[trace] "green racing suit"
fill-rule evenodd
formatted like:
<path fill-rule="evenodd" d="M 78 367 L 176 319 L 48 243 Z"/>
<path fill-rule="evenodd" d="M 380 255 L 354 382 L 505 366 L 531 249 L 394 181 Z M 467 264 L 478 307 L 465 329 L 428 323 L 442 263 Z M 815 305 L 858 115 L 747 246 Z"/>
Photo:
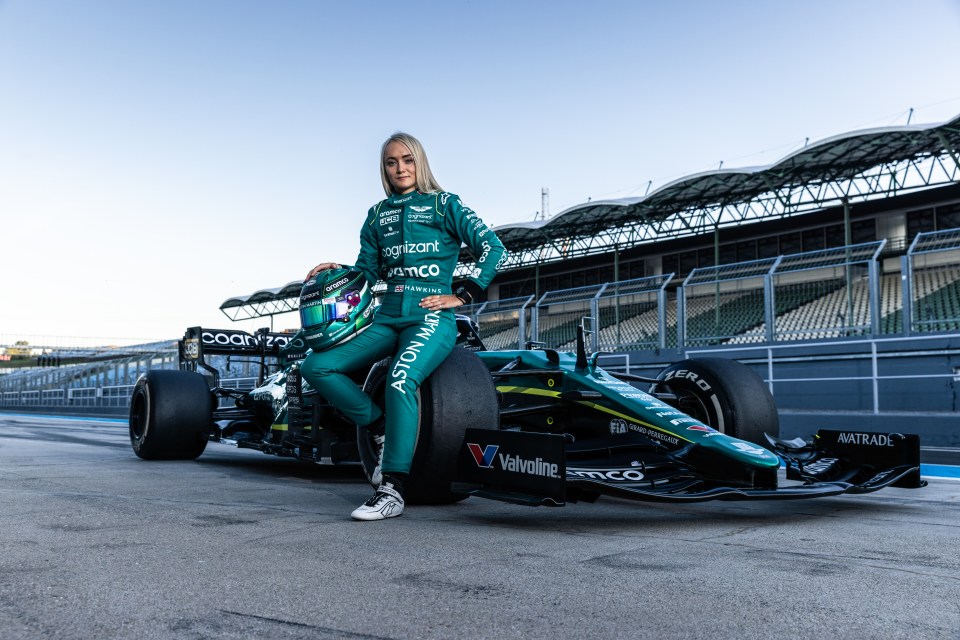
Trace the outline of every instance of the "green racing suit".
<path fill-rule="evenodd" d="M 371 284 L 383 279 L 388 287 L 372 324 L 358 335 L 327 350 L 309 355 L 301 365 L 302 376 L 323 396 L 357 425 L 372 425 L 382 414 L 381 410 L 346 374 L 393 355 L 385 386 L 385 438 L 382 468 L 384 474 L 409 472 L 414 453 L 419 415 L 417 389 L 446 357 L 455 345 L 457 331 L 453 310 L 428 311 L 418 305 L 425 296 L 452 293 L 452 280 L 462 243 L 467 245 L 478 260 L 459 290 L 474 296 L 489 285 L 506 254 L 503 245 L 489 227 L 454 194 L 444 192 L 426 193 L 416 192 L 401 195 L 393 194 L 370 209 L 360 234 L 361 247 L 356 264 Z"/>

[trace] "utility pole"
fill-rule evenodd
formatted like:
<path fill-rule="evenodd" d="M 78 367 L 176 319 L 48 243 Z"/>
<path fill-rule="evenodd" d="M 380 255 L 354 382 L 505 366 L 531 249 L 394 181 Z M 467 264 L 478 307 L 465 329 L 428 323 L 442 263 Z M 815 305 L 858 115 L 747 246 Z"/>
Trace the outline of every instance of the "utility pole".
<path fill-rule="evenodd" d="M 549 188 L 545 187 L 541 187 L 541 209 L 536 219 L 547 220 L 549 217 Z M 534 286 L 536 300 L 539 300 L 541 291 L 540 284 L 540 259 L 539 256 L 535 266 L 535 288 Z"/>

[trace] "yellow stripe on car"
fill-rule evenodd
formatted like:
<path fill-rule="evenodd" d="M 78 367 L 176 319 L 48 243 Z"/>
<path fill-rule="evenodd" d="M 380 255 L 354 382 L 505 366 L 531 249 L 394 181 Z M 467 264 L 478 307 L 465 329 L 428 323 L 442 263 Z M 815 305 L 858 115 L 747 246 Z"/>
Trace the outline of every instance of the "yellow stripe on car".
<path fill-rule="evenodd" d="M 518 393 L 530 395 L 536 395 L 550 397 L 559 397 L 560 392 L 528 387 L 523 387 L 507 385 L 498 385 L 496 387 L 497 391 L 504 393 Z"/>
<path fill-rule="evenodd" d="M 587 401 L 577 401 L 577 404 L 590 408 L 633 422 L 675 438 L 688 442 L 694 442 L 678 434 L 670 431 L 665 430 L 657 426 L 638 419 L 634 416 L 622 413 L 599 404 Z M 500 393 L 516 393 L 559 398 L 560 392 L 536 388 L 515 386 L 516 385 L 497 385 L 496 388 Z"/>

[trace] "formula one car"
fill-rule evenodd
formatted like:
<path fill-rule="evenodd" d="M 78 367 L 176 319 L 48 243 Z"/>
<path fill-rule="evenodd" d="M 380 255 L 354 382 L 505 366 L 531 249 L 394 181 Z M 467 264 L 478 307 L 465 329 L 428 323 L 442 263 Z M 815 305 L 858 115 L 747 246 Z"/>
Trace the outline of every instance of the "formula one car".
<path fill-rule="evenodd" d="M 778 439 L 777 409 L 765 384 L 749 367 L 728 359 L 690 359 L 668 366 L 654 379 L 607 372 L 584 350 L 583 327 L 578 331 L 577 351 L 533 350 L 485 351 L 474 322 L 461 315 L 457 320 L 459 346 L 420 388 L 421 423 L 407 494 L 408 503 L 446 503 L 472 495 L 530 505 L 557 505 L 606 495 L 638 500 L 685 502 L 711 500 L 799 498 L 870 492 L 889 486 L 921 488 L 918 436 L 821 430 L 811 441 Z M 131 402 L 130 437 L 135 454 L 144 459 L 192 459 L 201 455 L 210 440 L 311 462 L 361 465 L 369 480 L 376 462 L 372 437 L 345 419 L 300 377 L 299 368 L 307 346 L 297 335 L 212 329 L 189 328 L 180 343 L 180 370 L 153 370 L 136 383 Z M 253 360 L 261 373 L 252 391 L 224 388 L 213 356 Z M 389 372 L 389 360 L 383 360 L 354 379 L 375 401 L 381 401 Z M 778 481 L 778 468 L 786 466 L 787 484 Z"/>

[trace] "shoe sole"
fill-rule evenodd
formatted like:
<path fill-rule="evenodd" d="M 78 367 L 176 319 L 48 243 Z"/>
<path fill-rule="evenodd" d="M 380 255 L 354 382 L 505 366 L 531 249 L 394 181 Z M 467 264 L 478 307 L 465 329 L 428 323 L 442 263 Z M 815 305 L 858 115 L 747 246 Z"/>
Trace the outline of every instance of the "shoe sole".
<path fill-rule="evenodd" d="M 358 514 L 355 512 L 351 514 L 351 518 L 358 521 L 373 521 L 382 520 L 399 517 L 403 515 L 402 511 L 399 513 L 386 516 L 379 512 Z"/>

